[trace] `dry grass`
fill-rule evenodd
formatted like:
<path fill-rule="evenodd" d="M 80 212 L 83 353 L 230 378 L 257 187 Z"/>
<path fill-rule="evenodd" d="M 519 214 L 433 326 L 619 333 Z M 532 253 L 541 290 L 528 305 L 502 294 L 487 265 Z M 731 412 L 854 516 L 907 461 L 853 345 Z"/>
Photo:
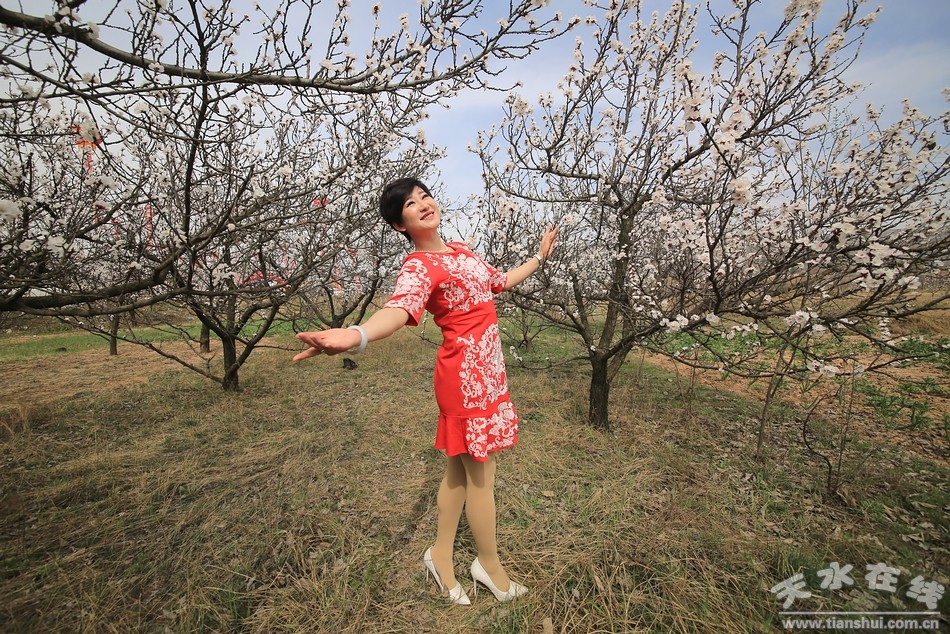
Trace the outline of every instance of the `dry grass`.
<path fill-rule="evenodd" d="M 615 432 L 599 433 L 584 425 L 586 381 L 579 369 L 539 373 L 511 371 L 512 392 L 523 420 L 519 447 L 500 454 L 498 476 L 499 542 L 511 575 L 531 586 L 531 594 L 505 607 L 480 593 L 471 609 L 445 606 L 424 574 L 420 556 L 434 536 L 436 491 L 443 459 L 431 447 L 436 410 L 430 384 L 435 350 L 404 331 L 357 358 L 359 369 L 342 370 L 339 358 L 292 365 L 286 352 L 257 353 L 242 374 L 243 393 L 227 395 L 196 376 L 167 369 L 147 383 L 84 391 L 41 407 L 17 404 L 0 449 L 5 464 L 0 481 L 1 631 L 426 632 L 539 632 L 548 618 L 557 632 L 776 632 L 777 605 L 768 588 L 799 570 L 817 571 L 827 562 L 884 562 L 947 584 L 947 462 L 879 446 L 875 469 L 853 483 L 854 506 L 826 498 L 789 430 L 787 443 L 776 443 L 766 465 L 751 464 L 753 403 L 701 386 L 687 414 L 674 377 L 649 366 L 625 370 L 613 392 Z M 463 521 L 456 559 L 458 579 L 468 580 L 467 565 L 476 552 Z M 876 599 L 858 592 L 826 597 L 813 609 Z M 41 386 L 57 380 L 51 365 L 33 378 Z M 894 512 L 879 518 L 868 499 Z M 901 476 L 910 468 L 920 477 L 911 482 Z M 901 539 L 920 530 L 922 539 Z"/>

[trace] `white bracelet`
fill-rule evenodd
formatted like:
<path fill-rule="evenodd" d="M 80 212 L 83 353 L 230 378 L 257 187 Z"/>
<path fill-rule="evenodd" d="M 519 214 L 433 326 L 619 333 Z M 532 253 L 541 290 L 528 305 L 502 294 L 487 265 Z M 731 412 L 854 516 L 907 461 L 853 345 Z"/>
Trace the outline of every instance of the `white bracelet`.
<path fill-rule="evenodd" d="M 366 331 L 362 326 L 358 325 L 351 325 L 346 329 L 358 331 L 361 337 L 361 341 L 358 347 L 351 348 L 350 352 L 361 353 L 365 350 L 368 342 L 368 337 Z"/>
<path fill-rule="evenodd" d="M 543 266 L 544 262 L 544 260 L 540 255 L 536 254 L 533 257 L 537 259 L 539 262 L 539 266 Z"/>

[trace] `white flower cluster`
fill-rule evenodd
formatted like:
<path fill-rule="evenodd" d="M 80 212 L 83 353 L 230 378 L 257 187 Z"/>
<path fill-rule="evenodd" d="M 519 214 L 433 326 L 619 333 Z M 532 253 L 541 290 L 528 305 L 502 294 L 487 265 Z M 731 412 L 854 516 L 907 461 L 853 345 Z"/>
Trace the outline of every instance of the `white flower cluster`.
<path fill-rule="evenodd" d="M 512 108 L 512 113 L 516 116 L 527 116 L 531 114 L 533 110 L 529 102 L 516 93 L 512 93 L 506 98 L 505 102 Z"/>
<path fill-rule="evenodd" d="M 86 184 L 92 188 L 103 188 L 114 191 L 119 190 L 119 185 L 117 181 L 110 176 L 101 174 L 97 174 L 91 175 L 86 179 Z"/>
<path fill-rule="evenodd" d="M 77 132 L 82 140 L 88 142 L 97 142 L 101 137 L 99 130 L 94 120 L 86 114 L 79 119 L 77 126 Z"/>
<path fill-rule="evenodd" d="M 224 263 L 219 263 L 211 270 L 211 279 L 214 284 L 218 284 L 226 280 L 230 280 L 237 283 L 240 279 L 237 273 L 233 271 Z"/>
<path fill-rule="evenodd" d="M 664 317 L 660 322 L 660 325 L 666 327 L 671 332 L 679 332 L 686 326 L 689 324 L 689 319 L 686 317 L 680 314 L 674 320 L 670 320 Z"/>
<path fill-rule="evenodd" d="M 8 199 L 0 199 L 0 220 L 3 220 L 7 222 L 12 222 L 18 219 L 21 214 L 20 204 L 16 201 Z"/>
<path fill-rule="evenodd" d="M 810 321 L 818 319 L 819 315 L 817 313 L 803 310 L 799 310 L 794 313 L 786 317 L 784 320 L 789 327 L 797 326 L 806 326 Z"/>
<path fill-rule="evenodd" d="M 830 363 L 825 363 L 824 361 L 817 359 L 811 359 L 805 364 L 810 371 L 818 373 L 827 378 L 833 378 L 842 373 L 841 369 Z"/>
<path fill-rule="evenodd" d="M 730 181 L 730 189 L 732 197 L 732 202 L 737 205 L 741 205 L 748 204 L 752 199 L 751 185 L 748 178 L 744 177 L 740 177 Z"/>
<path fill-rule="evenodd" d="M 47 250 L 56 255 L 63 255 L 68 247 L 66 238 L 62 236 L 50 236 L 46 238 L 45 245 Z"/>

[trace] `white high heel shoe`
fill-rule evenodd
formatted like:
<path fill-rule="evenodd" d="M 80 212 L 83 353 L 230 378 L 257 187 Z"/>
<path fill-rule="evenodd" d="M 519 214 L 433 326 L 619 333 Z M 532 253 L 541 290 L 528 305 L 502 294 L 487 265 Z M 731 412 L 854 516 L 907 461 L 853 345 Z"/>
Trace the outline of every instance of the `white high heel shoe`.
<path fill-rule="evenodd" d="M 448 598 L 451 603 L 459 605 L 472 605 L 470 600 L 461 584 L 457 583 L 455 587 L 448 591 Z M 436 569 L 431 556 L 431 547 L 425 551 L 423 560 L 427 570 L 427 575 L 431 573 L 439 588 L 440 592 L 446 592 L 444 585 Z"/>
<path fill-rule="evenodd" d="M 477 587 L 479 582 L 485 585 L 493 594 L 498 601 L 503 602 L 508 602 L 526 593 L 528 588 L 514 581 L 509 580 L 509 587 L 507 591 L 503 592 L 496 587 L 488 574 L 476 557 L 471 566 L 471 571 L 472 577 L 475 582 L 473 589 L 473 594 L 477 597 Z"/>

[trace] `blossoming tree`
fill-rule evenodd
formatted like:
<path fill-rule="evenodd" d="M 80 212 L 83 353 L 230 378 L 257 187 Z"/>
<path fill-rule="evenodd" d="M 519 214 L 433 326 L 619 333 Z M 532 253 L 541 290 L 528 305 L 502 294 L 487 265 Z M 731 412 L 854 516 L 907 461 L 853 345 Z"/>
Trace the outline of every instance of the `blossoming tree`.
<path fill-rule="evenodd" d="M 147 346 L 234 390 L 239 386 L 238 371 L 275 322 L 296 317 L 301 302 L 312 285 L 328 286 L 334 283 L 332 264 L 379 232 L 374 194 L 366 190 L 377 174 L 402 168 L 424 171 L 439 153 L 418 139 L 409 144 L 388 133 L 367 98 L 365 106 L 355 108 L 348 126 L 328 125 L 302 117 L 288 118 L 265 103 L 254 106 L 268 118 L 267 125 L 229 121 L 226 130 L 207 125 L 200 137 L 217 139 L 208 151 L 166 153 L 150 166 L 153 174 L 164 170 L 168 177 L 156 189 L 174 195 L 179 191 L 170 181 L 174 174 L 192 171 L 202 175 L 189 209 L 166 196 L 156 196 L 155 208 L 164 210 L 175 227 L 187 222 L 202 226 L 210 222 L 228 223 L 172 268 L 174 286 L 185 290 L 164 301 L 165 307 L 177 307 L 160 326 L 190 340 L 194 334 L 180 323 L 180 315 L 190 314 L 222 343 L 222 371 L 213 370 L 208 363 L 191 361 L 161 343 L 150 343 L 130 329 L 127 339 Z M 343 149 L 358 151 L 364 160 L 352 165 Z M 142 165 L 155 160 L 151 150 L 138 157 Z M 366 274 L 365 281 L 376 287 L 379 281 Z M 221 218 L 220 209 L 227 209 L 227 218 Z"/>
<path fill-rule="evenodd" d="M 300 293 L 338 283 L 339 264 L 378 232 L 374 195 L 366 189 L 385 174 L 425 173 L 439 155 L 417 132 L 427 107 L 466 88 L 484 88 L 498 70 L 492 63 L 527 54 L 568 27 L 533 17 L 537 1 L 512 2 L 504 13 L 488 18 L 477 1 L 449 0 L 421 3 L 414 17 L 376 5 L 355 7 L 347 0 L 328 5 L 292 0 L 236 11 L 236 3 L 115 1 L 111 3 L 49 2 L 45 16 L 0 7 L 0 72 L 8 89 L 0 116 L 5 163 L 0 168 L 0 310 L 82 319 L 84 327 L 100 328 L 96 317 L 161 304 L 175 308 L 177 317 L 192 316 L 223 342 L 222 371 L 155 347 L 232 390 L 238 387 L 238 369 L 272 324 Z M 364 272 L 370 289 L 380 283 Z"/>
<path fill-rule="evenodd" d="M 740 0 L 728 16 L 675 0 L 664 14 L 643 15 L 639 2 L 587 2 L 603 12 L 587 19 L 593 37 L 577 41 L 574 60 L 556 89 L 534 101 L 512 94 L 501 123 L 480 135 L 475 150 L 482 159 L 489 202 L 499 213 L 488 226 L 483 240 L 499 259 L 526 255 L 540 224 L 556 222 L 562 226 L 560 251 L 536 284 L 513 298 L 515 302 L 576 335 L 591 366 L 589 422 L 596 427 L 608 428 L 609 385 L 635 345 L 669 351 L 669 338 L 679 336 L 680 350 L 702 348 L 692 362 L 747 376 L 774 376 L 801 368 L 830 374 L 862 370 L 811 344 L 817 336 L 858 336 L 886 347 L 893 344 L 879 321 L 931 308 L 948 296 L 944 293 L 914 302 L 921 275 L 945 264 L 950 251 L 950 224 L 947 220 L 947 130 L 950 114 L 928 118 L 908 103 L 893 123 L 885 125 L 872 105 L 862 114 L 844 114 L 857 103 L 859 88 L 843 82 L 843 73 L 855 59 L 864 33 L 877 14 L 850 0 L 837 21 L 818 20 L 821 0 L 791 0 L 779 22 L 761 30 L 760 3 Z M 707 69 L 693 64 L 700 44 L 719 48 Z M 783 361 L 763 370 L 761 353 L 765 349 Z M 726 349 L 720 342 L 738 340 L 746 342 Z"/>
<path fill-rule="evenodd" d="M 427 106 L 469 87 L 483 88 L 500 69 L 495 61 L 525 56 L 566 27 L 534 18 L 537 0 L 510 3 L 504 12 L 487 18 L 479 1 L 441 0 L 419 4 L 415 17 L 378 4 L 354 7 L 346 0 L 328 6 L 297 0 L 269 3 L 244 13 L 231 2 L 218 3 L 117 0 L 111 3 L 51 2 L 27 5 L 36 14 L 0 6 L 0 69 L 5 87 L 2 116 L 5 161 L 0 189 L 0 310 L 45 314 L 90 314 L 135 308 L 190 291 L 191 273 L 181 274 L 183 260 L 197 263 L 203 250 L 226 234 L 246 232 L 226 204 L 195 218 L 197 202 L 210 196 L 198 158 L 213 156 L 232 126 L 256 125 L 258 142 L 264 143 L 265 129 L 300 117 L 314 121 L 313 134 L 346 127 L 368 112 L 393 151 L 402 137 L 411 137 Z M 355 166 L 364 167 L 379 154 L 356 145 L 333 146 L 330 140 L 323 146 L 324 158 L 302 167 L 275 156 L 258 156 L 258 167 L 213 196 L 223 204 L 250 193 L 256 199 L 255 178 L 283 179 L 295 198 L 312 200 Z M 253 167 L 247 155 L 204 162 L 209 169 Z M 184 213 L 172 220 L 154 197 L 174 201 Z M 172 156 L 183 172 L 169 173 L 158 159 Z M 114 231 L 135 233 L 133 246 L 110 237 Z M 271 225 L 248 220 L 248 225 L 266 231 Z M 269 222 L 289 222 L 277 213 Z"/>

